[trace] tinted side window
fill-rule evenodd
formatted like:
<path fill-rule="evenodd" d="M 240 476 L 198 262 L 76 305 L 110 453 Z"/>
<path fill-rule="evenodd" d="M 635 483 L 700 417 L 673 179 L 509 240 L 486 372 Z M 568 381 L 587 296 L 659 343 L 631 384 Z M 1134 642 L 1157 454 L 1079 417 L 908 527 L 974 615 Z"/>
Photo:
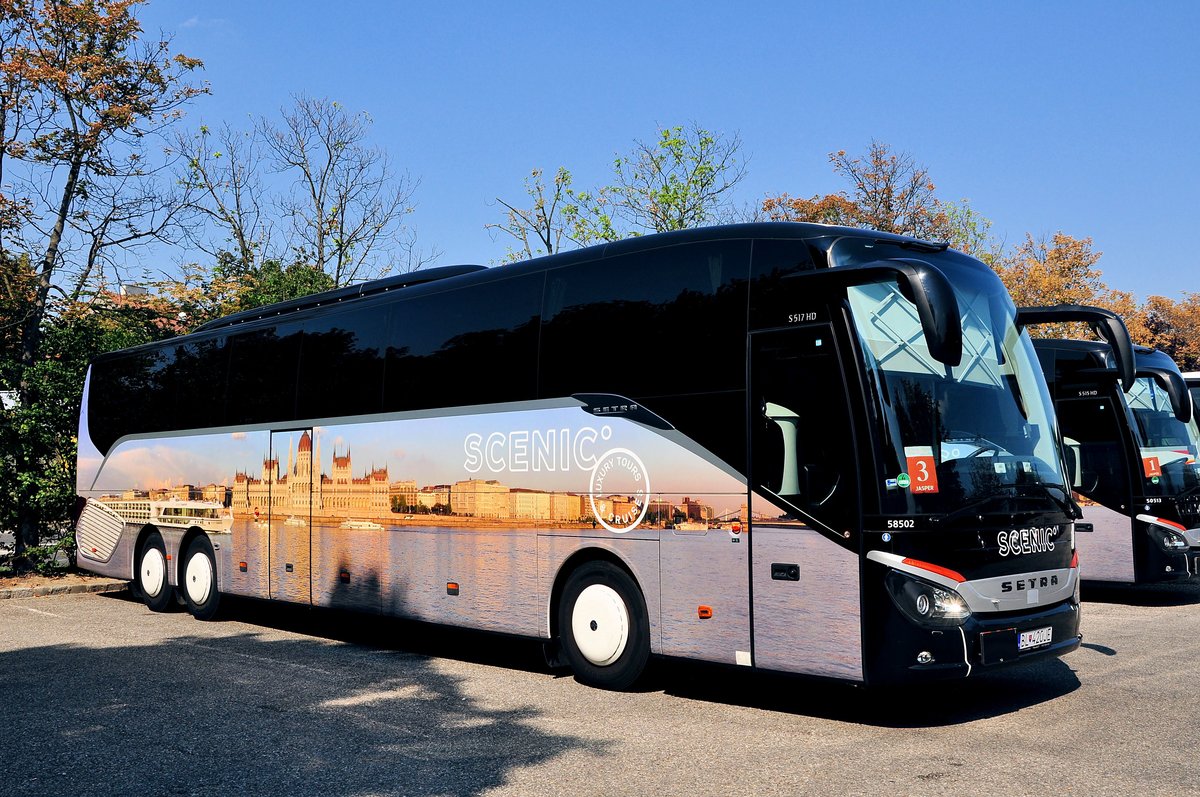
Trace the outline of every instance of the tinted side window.
<path fill-rule="evenodd" d="M 854 527 L 857 518 L 857 481 L 854 439 L 846 398 L 847 392 L 831 328 L 826 325 L 809 325 L 786 330 L 758 333 L 752 336 L 752 377 L 750 401 L 751 455 L 752 483 L 840 531 Z"/>
<path fill-rule="evenodd" d="M 790 323 L 789 316 L 796 313 L 810 311 L 817 308 L 797 306 L 796 291 L 786 284 L 786 277 L 801 271 L 814 269 L 813 256 L 807 241 L 798 239 L 762 239 L 754 241 L 751 278 L 750 317 L 752 327 L 756 329 L 777 327 Z"/>
<path fill-rule="evenodd" d="M 746 295 L 750 242 L 734 240 L 689 244 L 612 257 L 548 272 L 543 318 L 540 392 L 542 396 L 561 396 L 584 392 L 617 394 L 637 398 L 745 388 Z"/>
<path fill-rule="evenodd" d="M 291 324 L 247 331 L 230 337 L 229 377 L 225 400 L 226 408 L 226 423 L 230 425 L 287 421 L 295 418 L 295 406 L 298 362 L 300 346 L 300 332 L 297 326 Z"/>
<path fill-rule="evenodd" d="M 173 351 L 167 347 L 128 355 L 96 363 L 93 368 L 88 407 L 88 426 L 94 443 L 101 452 L 106 452 L 114 442 L 125 435 L 159 431 L 170 428 L 175 413 L 167 381 L 173 359 Z"/>
<path fill-rule="evenodd" d="M 384 401 L 385 411 L 396 411 L 535 399 L 538 362 L 538 315 L 544 276 L 539 273 L 416 297 L 393 304 L 388 341 Z"/>
<path fill-rule="evenodd" d="M 1089 498 L 1111 506 L 1128 504 L 1130 489 L 1130 475 L 1122 439 L 1122 430 L 1114 403 L 1104 397 L 1057 401 L 1056 409 L 1064 441 L 1069 474 L 1074 488 Z"/>
<path fill-rule="evenodd" d="M 297 403 L 297 418 L 315 418 L 376 413 L 382 409 L 383 382 L 388 318 L 388 306 L 376 306 L 354 309 L 328 316 L 315 318 L 306 323 L 301 349 Z"/>
<path fill-rule="evenodd" d="M 224 404 L 226 387 L 228 356 L 228 347 L 224 338 L 210 338 L 181 344 L 174 348 L 174 361 L 169 388 L 172 398 L 174 417 L 174 428 L 194 428 L 219 426 L 224 424 Z"/>

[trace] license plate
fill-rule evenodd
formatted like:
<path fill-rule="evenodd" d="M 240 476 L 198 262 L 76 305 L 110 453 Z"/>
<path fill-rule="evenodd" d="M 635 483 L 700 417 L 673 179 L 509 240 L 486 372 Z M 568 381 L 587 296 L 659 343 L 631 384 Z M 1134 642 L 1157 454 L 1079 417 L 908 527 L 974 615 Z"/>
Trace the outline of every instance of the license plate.
<path fill-rule="evenodd" d="M 1048 644 L 1052 641 L 1052 627 L 1047 627 L 1029 631 L 1021 632 L 1018 637 L 1018 650 L 1026 650 Z"/>

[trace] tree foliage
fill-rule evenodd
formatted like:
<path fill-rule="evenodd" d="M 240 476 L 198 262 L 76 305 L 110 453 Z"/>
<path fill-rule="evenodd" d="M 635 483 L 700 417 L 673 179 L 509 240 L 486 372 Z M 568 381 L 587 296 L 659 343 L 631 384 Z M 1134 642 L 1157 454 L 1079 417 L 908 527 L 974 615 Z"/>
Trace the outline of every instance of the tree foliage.
<path fill-rule="evenodd" d="M 932 240 L 947 240 L 950 236 L 950 220 L 945 206 L 936 196 L 936 189 L 925 166 L 921 165 L 908 153 L 893 151 L 889 145 L 873 140 L 864 155 L 853 156 L 842 150 L 830 154 L 829 159 L 835 173 L 849 183 L 850 189 L 832 194 L 815 195 L 809 199 L 795 198 L 785 193 L 763 199 L 763 210 L 771 220 L 814 222 L 873 229 Z"/>
<path fill-rule="evenodd" d="M 524 184 L 530 204 L 510 202 L 497 198 L 497 202 L 506 209 L 506 221 L 485 227 L 510 236 L 519 246 L 507 250 L 504 263 L 574 247 L 654 233 L 692 228 L 734 219 L 733 190 L 745 178 L 746 166 L 740 136 L 715 133 L 694 123 L 660 129 L 652 143 L 635 140 L 632 150 L 614 159 L 612 181 L 591 190 L 576 190 L 572 185 L 572 173 L 564 167 L 557 169 L 552 187 L 545 183 L 542 170 L 534 169 Z"/>
<path fill-rule="evenodd" d="M 1146 343 L 1151 337 L 1144 323 L 1144 316 L 1133 295 L 1128 292 L 1110 289 L 1103 280 L 1101 270 L 1095 267 L 1102 255 L 1094 250 L 1092 238 L 1076 238 L 1058 231 L 1050 240 L 1029 236 L 1010 254 L 1001 257 L 993 266 L 1018 306 L 1038 306 L 1065 303 L 1097 306 L 1111 310 L 1122 316 L 1135 342 Z M 1031 334 L 1038 337 L 1092 337 L 1084 324 L 1048 324 L 1031 328 Z"/>
<path fill-rule="evenodd" d="M 579 208 L 571 202 L 572 175 L 565 167 L 559 167 L 550 186 L 546 184 L 542 169 L 536 167 L 525 179 L 525 191 L 531 203 L 526 207 L 519 207 L 497 197 L 496 201 L 506 209 L 506 220 L 502 223 L 484 225 L 493 232 L 501 232 L 513 239 L 517 247 L 508 246 L 503 262 L 508 263 L 556 253 L 562 249 L 565 243 L 573 245 L 577 243 L 571 234 Z"/>
<path fill-rule="evenodd" d="M 732 191 L 746 176 L 746 166 L 740 136 L 735 134 L 727 136 L 706 129 L 694 123 L 661 129 L 652 144 L 636 139 L 632 151 L 613 160 L 613 182 L 592 192 L 568 192 L 573 200 L 572 238 L 582 244 L 699 227 L 733 218 Z"/>
<path fill-rule="evenodd" d="M 148 143 L 179 117 L 183 105 L 205 89 L 186 82 L 201 62 L 171 51 L 170 40 L 144 41 L 135 12 L 139 0 L 0 0 L 0 76 L 5 92 L 0 104 L 0 185 L 5 186 L 0 208 L 0 256 L 6 273 L 7 305 L 28 296 L 19 325 L 18 363 L 5 378 L 17 390 L 20 408 L 5 427 L 23 431 L 8 442 L 17 448 L 6 452 L 21 476 L 14 486 L 18 556 L 27 544 L 37 544 L 44 504 L 36 487 L 42 474 L 51 473 L 58 462 L 36 431 L 48 427 L 37 414 L 58 412 L 44 385 L 57 384 L 47 373 L 57 373 L 42 352 L 43 336 L 54 332 L 47 322 L 52 287 L 72 286 L 67 293 L 78 295 L 112 251 L 169 233 L 176 205 L 155 191 Z"/>
<path fill-rule="evenodd" d="M 329 273 L 336 287 L 385 274 L 393 267 L 397 252 L 401 252 L 405 271 L 421 265 L 412 259 L 414 243 L 403 219 L 414 209 L 411 203 L 416 183 L 405 175 L 394 174 L 387 153 L 366 143 L 372 121 L 366 113 L 351 114 L 337 101 L 297 96 L 292 107 L 283 111 L 280 125 L 264 119 L 258 128 L 276 170 L 292 178 L 292 191 L 280 198 L 280 208 L 290 224 L 290 246 L 297 260 L 305 261 Z"/>

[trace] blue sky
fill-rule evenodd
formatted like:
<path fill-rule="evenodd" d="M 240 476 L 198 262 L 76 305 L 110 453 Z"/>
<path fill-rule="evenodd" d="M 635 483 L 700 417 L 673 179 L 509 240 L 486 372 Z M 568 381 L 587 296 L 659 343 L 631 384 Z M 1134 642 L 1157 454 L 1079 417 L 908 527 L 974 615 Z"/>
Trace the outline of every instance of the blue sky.
<path fill-rule="evenodd" d="M 147 32 L 174 32 L 177 49 L 205 61 L 212 94 L 196 103 L 184 124 L 245 124 L 262 113 L 273 116 L 297 93 L 334 99 L 374 117 L 373 141 L 420 181 L 412 221 L 420 246 L 442 250 L 438 264 L 498 261 L 507 242 L 492 238 L 483 225 L 503 219 L 494 198 L 524 201 L 522 181 L 532 167 L 570 167 L 580 188 L 606 181 L 613 157 L 663 126 L 695 121 L 708 129 L 741 136 L 750 167 L 738 197 L 745 204 L 779 192 L 808 196 L 846 188 L 830 169 L 827 154 L 840 149 L 859 154 L 875 138 L 927 165 L 943 200 L 969 199 L 1008 243 L 1057 231 L 1094 238 L 1108 286 L 1147 296 L 1200 290 L 1194 245 L 1180 245 L 1198 214 L 1200 99 L 1200 4 L 1080 2 L 635 3 L 469 2 L 452 3 L 180 2 L 153 0 L 140 14 Z"/>

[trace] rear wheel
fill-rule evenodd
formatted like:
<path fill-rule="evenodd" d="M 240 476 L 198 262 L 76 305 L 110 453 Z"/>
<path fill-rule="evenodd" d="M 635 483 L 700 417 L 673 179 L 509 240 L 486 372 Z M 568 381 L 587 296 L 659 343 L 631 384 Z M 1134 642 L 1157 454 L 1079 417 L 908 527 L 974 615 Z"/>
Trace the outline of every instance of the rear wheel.
<path fill-rule="evenodd" d="M 182 593 L 188 610 L 197 620 L 210 620 L 217 612 L 220 595 L 218 589 L 216 565 L 212 547 L 207 537 L 199 535 L 190 542 L 184 555 Z"/>
<path fill-rule="evenodd" d="M 650 652 L 647 612 L 641 591 L 628 573 L 608 562 L 597 561 L 584 564 L 571 574 L 566 583 L 558 611 L 558 626 L 566 656 L 579 681 L 596 687 L 619 690 L 632 686 L 643 672 Z"/>
<path fill-rule="evenodd" d="M 174 589 L 168 582 L 168 570 L 164 543 L 159 532 L 153 532 L 144 539 L 139 556 L 136 583 L 146 606 L 156 612 L 167 611 L 173 603 Z"/>

